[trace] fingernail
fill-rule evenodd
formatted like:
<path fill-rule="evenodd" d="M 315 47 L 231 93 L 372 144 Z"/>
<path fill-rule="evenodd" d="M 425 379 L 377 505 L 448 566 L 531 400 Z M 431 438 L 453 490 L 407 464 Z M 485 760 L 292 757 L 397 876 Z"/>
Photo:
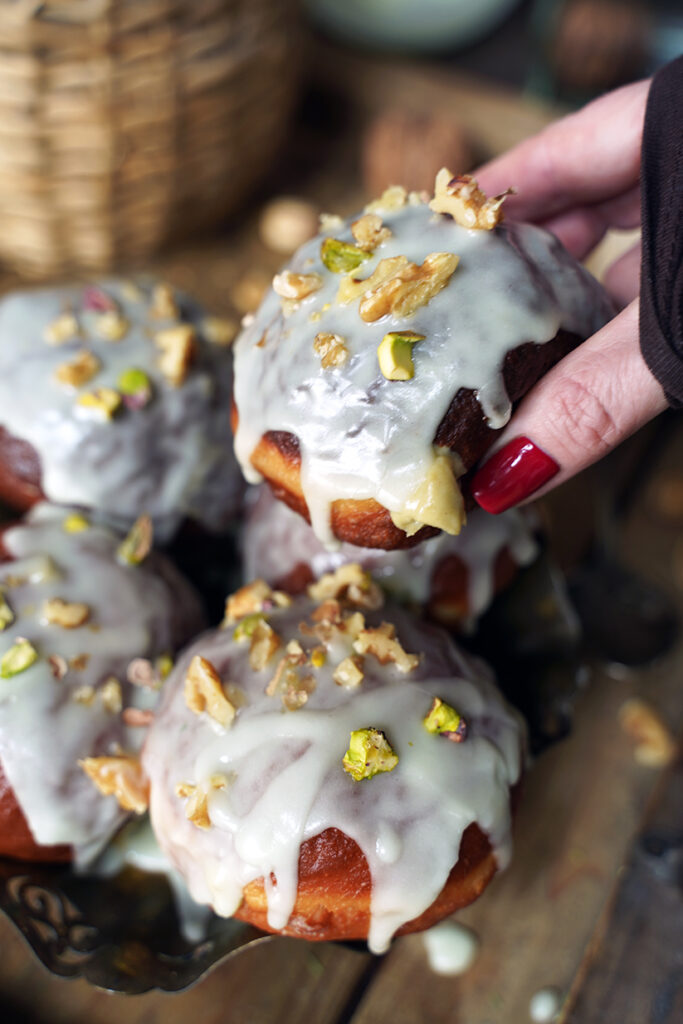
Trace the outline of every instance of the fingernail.
<path fill-rule="evenodd" d="M 554 460 L 526 437 L 518 437 L 513 439 L 496 452 L 491 457 L 475 474 L 471 483 L 472 494 L 476 501 L 485 511 L 495 514 L 503 512 L 527 498 L 557 474 L 560 467 Z"/>

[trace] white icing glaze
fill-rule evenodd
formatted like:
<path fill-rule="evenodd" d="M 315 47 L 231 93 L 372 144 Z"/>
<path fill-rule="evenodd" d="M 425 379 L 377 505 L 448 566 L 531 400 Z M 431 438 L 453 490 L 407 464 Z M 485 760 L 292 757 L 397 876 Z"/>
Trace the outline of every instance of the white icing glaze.
<path fill-rule="evenodd" d="M 477 508 L 469 515 L 467 526 L 457 537 L 442 533 L 411 549 L 387 551 L 344 544 L 332 551 L 319 541 L 305 520 L 273 497 L 268 487 L 262 486 L 255 501 L 252 495 L 243 538 L 244 575 L 248 579 L 262 578 L 274 586 L 300 564 L 309 566 L 315 578 L 348 562 L 360 562 L 393 597 L 423 605 L 429 600 L 431 579 L 436 568 L 448 555 L 457 555 L 468 568 L 467 597 L 469 625 L 487 609 L 494 595 L 494 572 L 497 555 L 505 548 L 518 566 L 528 565 L 538 555 L 538 546 L 526 517 L 520 510 L 511 510 L 495 517 Z"/>
<path fill-rule="evenodd" d="M 3 768 L 38 844 L 72 844 L 79 864 L 91 857 L 125 817 L 113 796 L 103 798 L 77 764 L 78 758 L 115 752 L 117 745 L 130 752 L 140 747 L 145 730 L 125 728 L 119 715 L 106 710 L 98 694 L 89 706 L 74 700 L 74 692 L 83 685 L 98 688 L 112 675 L 122 683 L 124 705 L 146 706 L 157 697 L 152 691 L 133 688 L 125 682 L 127 665 L 134 657 L 151 657 L 174 650 L 202 627 L 202 617 L 195 593 L 165 558 L 152 554 L 139 566 L 120 565 L 115 554 L 120 538 L 107 528 L 93 525 L 83 533 L 65 533 L 62 524 L 70 510 L 44 503 L 34 508 L 25 522 L 4 532 L 2 542 L 14 560 L 0 564 L 0 584 L 16 620 L 0 633 L 0 657 L 20 636 L 30 640 L 40 657 L 30 668 L 8 679 L 0 679 L 0 756 Z M 47 623 L 42 616 L 43 601 L 55 597 L 88 604 L 91 619 L 79 628 L 69 629 Z M 68 659 L 87 653 L 88 663 L 81 669 L 70 668 L 61 680 L 55 678 L 47 658 L 56 654 Z M 29 576 L 24 584 L 12 581 Z"/>
<path fill-rule="evenodd" d="M 365 616 L 373 625 L 386 618 L 395 623 L 400 641 L 408 652 L 427 651 L 414 671 L 403 676 L 392 663 L 383 666 L 367 655 L 361 690 L 350 692 L 332 681 L 334 667 L 351 648 L 337 643 L 322 669 L 313 670 L 318 685 L 303 708 L 285 713 L 278 696 L 270 697 L 263 692 L 277 665 L 277 655 L 264 671 L 249 670 L 247 645 L 234 642 L 231 628 L 205 635 L 185 652 L 165 686 L 162 705 L 143 750 L 143 763 L 151 782 L 150 814 L 159 842 L 188 883 L 193 898 L 227 917 L 239 907 L 243 887 L 256 878 L 265 878 L 270 927 L 281 930 L 289 921 L 296 895 L 299 851 L 302 842 L 334 826 L 355 840 L 366 857 L 372 878 L 370 948 L 377 953 L 386 949 L 396 929 L 425 910 L 440 892 L 457 857 L 463 832 L 474 821 L 489 837 L 501 868 L 510 858 L 510 788 L 519 778 L 523 739 L 523 726 L 491 682 L 486 667 L 463 656 L 444 632 L 420 623 L 394 607 Z M 211 661 L 223 680 L 238 684 L 248 698 L 228 731 L 204 714 L 196 715 L 186 707 L 183 690 L 188 664 L 197 653 Z M 384 730 L 400 760 L 395 770 L 358 783 L 343 771 L 341 762 L 353 730 L 370 726 Z M 465 715 L 470 731 L 460 745 L 428 733 L 421 722 L 437 694 Z M 174 793 L 179 782 L 207 786 L 216 773 L 226 776 L 227 787 L 209 790 L 208 812 L 213 827 L 201 830 L 185 817 L 185 802 Z M 315 606 L 302 597 L 289 609 L 269 612 L 269 621 L 285 642 L 296 637 L 307 652 L 320 642 L 297 628 Z"/>
<path fill-rule="evenodd" d="M 240 493 L 239 472 L 230 449 L 229 407 L 232 382 L 231 351 L 208 342 L 201 331 L 201 312 L 183 296 L 177 295 L 183 320 L 195 324 L 199 340 L 198 357 L 180 387 L 168 385 L 158 367 L 158 352 L 151 335 L 175 322 L 148 317 L 150 285 L 141 288 L 139 300 L 123 281 L 105 281 L 99 286 L 117 301 L 130 329 L 119 342 L 100 338 L 95 330 L 96 314 L 82 309 L 83 288 L 74 286 L 14 293 L 0 300 L 0 423 L 10 434 L 28 441 L 39 454 L 42 470 L 41 487 L 48 500 L 91 508 L 112 525 L 125 529 L 144 511 L 153 517 L 159 539 L 168 539 L 184 515 L 192 516 L 211 529 L 223 528 L 235 510 Z M 123 407 L 110 422 L 98 422 L 74 404 L 77 393 L 102 387 L 116 388 L 120 372 L 133 367 L 145 370 L 153 385 L 152 400 L 137 411 Z M 85 347 L 102 363 L 95 377 L 76 392 L 54 380 L 54 371 Z M 78 318 L 81 336 L 59 345 L 47 345 L 43 332 L 69 306 Z"/>
<path fill-rule="evenodd" d="M 272 290 L 235 344 L 235 401 L 240 415 L 234 450 L 249 482 L 260 479 L 249 460 L 261 436 L 268 431 L 287 431 L 298 437 L 301 455 L 301 483 L 315 533 L 327 544 L 332 543 L 328 508 L 334 499 L 375 499 L 394 514 L 405 513 L 409 499 L 434 463 L 433 437 L 454 395 L 462 388 L 474 389 L 491 426 L 501 428 L 512 412 L 501 374 L 506 353 L 526 341 L 545 343 L 562 327 L 587 338 L 614 314 L 608 299 L 598 284 L 569 255 L 551 234 L 530 225 L 505 224 L 493 231 L 469 231 L 420 204 L 383 214 L 383 220 L 393 233 L 354 274 L 365 279 L 382 259 L 402 255 L 420 265 L 429 253 L 456 253 L 461 261 L 445 288 L 408 319 L 390 314 L 371 324 L 361 320 L 357 300 L 343 306 L 335 300 L 343 275 L 328 272 L 320 258 L 321 236 L 304 245 L 289 264 L 294 272 L 319 273 L 323 285 L 285 318 L 279 297 Z M 378 371 L 377 348 L 386 332 L 409 329 L 427 336 L 413 347 L 414 379 L 390 382 Z M 342 368 L 324 370 L 312 344 L 319 330 L 343 337 L 351 356 Z M 353 243 L 348 221 L 334 236 Z"/>
<path fill-rule="evenodd" d="M 560 992 L 555 987 L 549 987 L 538 990 L 532 997 L 529 1006 L 529 1011 L 530 1019 L 537 1024 L 549 1024 L 557 1018 L 561 1007 L 562 1001 Z"/>
<path fill-rule="evenodd" d="M 479 941 L 477 936 L 472 930 L 452 919 L 447 919 L 424 932 L 422 938 L 430 967 L 437 975 L 456 976 L 466 972 L 471 966 L 476 958 L 479 948 Z"/>

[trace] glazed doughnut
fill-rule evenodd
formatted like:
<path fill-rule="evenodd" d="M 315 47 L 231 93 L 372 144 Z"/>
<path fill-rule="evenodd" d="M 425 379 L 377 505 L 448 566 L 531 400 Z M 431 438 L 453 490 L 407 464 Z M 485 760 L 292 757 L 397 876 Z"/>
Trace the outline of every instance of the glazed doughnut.
<path fill-rule="evenodd" d="M 474 899 L 510 855 L 511 792 L 520 779 L 525 739 L 522 721 L 504 702 L 484 665 L 464 655 L 445 632 L 382 602 L 382 592 L 358 565 L 346 565 L 293 599 L 258 581 L 229 598 L 223 627 L 200 638 L 183 653 L 165 686 L 159 711 L 149 731 L 142 756 L 149 782 L 151 823 L 161 847 L 184 878 L 194 900 L 272 931 L 313 939 L 367 939 L 372 951 L 384 952 L 394 934 L 424 928 Z"/>
<path fill-rule="evenodd" d="M 132 659 L 149 659 L 138 663 L 140 671 L 147 667 L 152 682 L 154 659 L 167 658 L 204 625 L 197 595 L 166 558 L 138 545 L 121 549 L 122 538 L 104 526 L 96 526 L 75 510 L 42 503 L 34 507 L 24 522 L 4 528 L 0 540 L 0 854 L 30 860 L 90 860 L 126 817 L 114 798 L 103 799 L 77 762 L 82 759 L 136 752 L 145 732 L 137 725 L 127 723 L 125 707 L 142 709 L 156 701 L 155 690 L 131 686 L 126 677 Z"/>
<path fill-rule="evenodd" d="M 387 549 L 410 546 L 440 530 L 457 535 L 466 517 L 459 480 L 475 464 L 510 417 L 513 406 L 550 367 L 614 315 L 605 292 L 552 235 L 535 226 L 499 223 L 502 197 L 486 201 L 470 179 L 452 179 L 445 170 L 437 178 L 437 193 L 431 205 L 399 188 L 390 189 L 354 221 L 326 220 L 323 233 L 300 249 L 235 343 L 234 429 L 236 455 L 249 482 L 266 479 L 277 496 L 310 521 L 319 539 Z"/>
<path fill-rule="evenodd" d="M 275 500 L 269 488 L 263 486 L 249 494 L 241 547 L 245 579 L 263 579 L 272 586 L 292 594 L 300 593 L 317 577 L 330 572 L 347 563 L 358 562 L 394 599 L 426 610 L 430 617 L 444 625 L 468 631 L 489 606 L 494 596 L 513 580 L 520 568 L 530 564 L 539 552 L 528 512 L 514 509 L 495 517 L 477 508 L 469 515 L 467 527 L 458 537 L 443 533 L 407 550 L 386 551 L 343 544 L 336 550 L 327 549 L 316 537 L 303 518 L 295 514 L 283 503 Z"/>
<path fill-rule="evenodd" d="M 13 293 L 0 300 L 0 497 L 21 511 L 46 498 L 56 503 L 81 506 L 125 531 L 141 513 L 152 515 L 158 540 L 168 540 L 184 516 L 194 518 L 211 530 L 223 529 L 236 510 L 242 492 L 241 475 L 227 443 L 232 382 L 231 330 L 229 322 L 205 316 L 195 304 L 163 283 L 134 284 L 120 279 L 88 287 L 73 286 Z"/>

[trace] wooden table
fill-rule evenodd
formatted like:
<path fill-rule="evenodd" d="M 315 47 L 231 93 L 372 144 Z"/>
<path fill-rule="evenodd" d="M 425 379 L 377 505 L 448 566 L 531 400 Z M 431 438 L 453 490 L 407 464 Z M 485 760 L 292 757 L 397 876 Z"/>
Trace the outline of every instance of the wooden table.
<path fill-rule="evenodd" d="M 34 1021 L 145 1024 L 187 1022 L 246 1024 L 343 1024 L 446 1024 L 522 1024 L 529 1020 L 529 1000 L 540 987 L 556 986 L 565 997 L 561 1020 L 575 1024 L 672 1024 L 683 1019 L 683 907 L 680 884 L 642 853 L 641 831 L 682 822 L 681 764 L 659 772 L 635 763 L 632 744 L 618 725 L 618 709 L 631 694 L 644 696 L 677 732 L 683 722 L 683 644 L 658 664 L 631 674 L 597 667 L 577 704 L 575 726 L 570 738 L 543 754 L 529 772 L 519 815 L 514 862 L 459 919 L 476 931 L 482 946 L 473 967 L 460 978 L 444 978 L 429 971 L 421 936 L 399 939 L 383 959 L 336 946 L 277 939 L 218 967 L 191 990 L 173 996 L 155 992 L 133 998 L 99 992 L 83 982 L 53 978 L 35 961 L 9 923 L 0 919 L 0 990 L 6 1022 L 26 1014 Z M 434 103 L 454 103 L 485 151 L 495 153 L 542 126 L 556 113 L 477 83 L 418 68 L 357 60 L 342 67 L 322 55 L 317 75 L 352 96 L 357 124 L 390 98 L 430 109 Z M 683 491 L 683 431 L 674 431 L 659 456 L 651 479 L 636 497 L 619 541 L 625 561 L 668 593 L 683 613 L 683 498 L 665 511 L 661 501 L 662 480 Z M 171 280 L 196 292 L 220 310 L 229 311 L 231 286 L 245 271 L 261 268 L 270 274 L 279 261 L 260 247 L 253 218 L 247 218 L 227 236 L 169 254 L 157 267 Z M 349 139 L 341 139 L 323 158 L 310 152 L 300 188 L 330 209 L 352 210 L 360 192 Z M 560 491 L 554 503 L 553 528 L 570 553 L 572 537 L 566 528 L 578 507 L 587 519 L 599 475 L 593 474 Z"/>

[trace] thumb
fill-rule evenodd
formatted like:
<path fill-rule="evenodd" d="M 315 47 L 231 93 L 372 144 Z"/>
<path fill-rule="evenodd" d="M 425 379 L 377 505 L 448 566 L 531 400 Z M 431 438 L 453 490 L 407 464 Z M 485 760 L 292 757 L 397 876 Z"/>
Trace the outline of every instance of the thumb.
<path fill-rule="evenodd" d="M 496 443 L 496 449 L 476 472 L 471 483 L 472 494 L 479 505 L 489 512 L 498 513 L 550 489 L 599 459 L 667 406 L 663 390 L 647 367 L 640 352 L 638 326 L 638 302 L 637 298 L 609 323 L 555 366 L 527 395 Z"/>

